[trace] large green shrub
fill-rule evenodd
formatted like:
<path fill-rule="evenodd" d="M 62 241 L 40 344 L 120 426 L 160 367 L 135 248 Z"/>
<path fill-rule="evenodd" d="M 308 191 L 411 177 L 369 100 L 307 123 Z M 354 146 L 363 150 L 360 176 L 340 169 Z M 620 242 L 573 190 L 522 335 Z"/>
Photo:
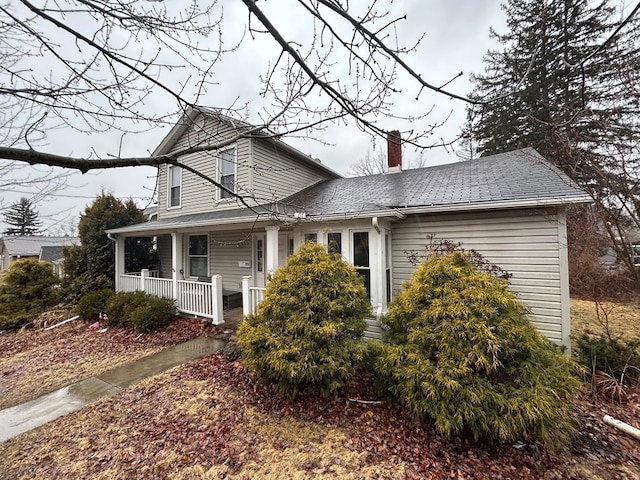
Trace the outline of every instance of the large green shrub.
<path fill-rule="evenodd" d="M 159 328 L 168 324 L 176 313 L 176 308 L 174 300 L 165 298 L 160 298 L 152 296 L 140 291 L 133 292 L 119 292 L 110 297 L 105 306 L 106 320 L 106 325 L 119 326 L 129 326 L 141 331 L 145 331 Z"/>
<path fill-rule="evenodd" d="M 134 291 L 132 292 L 119 292 L 110 297 L 105 306 L 105 312 L 107 316 L 105 323 L 111 326 L 124 326 L 129 324 L 129 319 L 132 311 L 139 307 L 143 306 L 146 302 L 148 295 L 140 291 Z"/>
<path fill-rule="evenodd" d="M 363 359 L 366 351 L 361 339 L 365 326 L 364 318 L 371 308 L 363 283 L 354 268 L 337 255 L 327 253 L 323 246 L 308 242 L 289 258 L 286 265 L 278 270 L 268 284 L 265 295 L 256 315 L 250 315 L 241 325 L 238 332 L 238 342 L 241 348 L 245 365 L 256 374 L 274 385 L 279 392 L 294 396 L 303 388 L 309 387 L 325 395 L 333 394 L 353 378 L 357 364 Z"/>
<path fill-rule="evenodd" d="M 88 293 L 83 296 L 78 303 L 77 310 L 78 315 L 86 320 L 91 320 L 98 319 L 101 313 L 105 312 L 106 305 L 109 299 L 115 294 L 113 290 L 109 289 L 102 289 L 100 290 L 95 290 Z"/>
<path fill-rule="evenodd" d="M 58 302 L 59 296 L 56 287 L 58 280 L 52 269 L 51 264 L 33 259 L 22 259 L 12 263 L 2 276 L 0 286 L 0 329 L 14 328 L 33 320 L 37 315 Z"/>
<path fill-rule="evenodd" d="M 176 308 L 174 299 L 154 297 L 148 297 L 144 303 L 131 311 L 129 315 L 128 322 L 132 327 L 139 331 L 147 331 L 157 329 L 166 326 L 176 314 Z"/>
<path fill-rule="evenodd" d="M 572 430 L 571 409 L 566 400 L 577 392 L 581 383 L 572 373 L 575 364 L 538 333 L 527 318 L 525 309 L 507 288 L 507 282 L 476 270 L 464 253 L 456 252 L 441 256 L 433 256 L 418 267 L 397 298 L 391 305 L 383 322 L 389 329 L 389 343 L 379 345 L 374 365 L 380 382 L 394 399 L 405 406 L 418 419 L 431 421 L 438 432 L 446 436 L 470 433 L 477 440 L 498 443 L 536 438 L 553 447 L 559 447 L 567 440 Z"/>

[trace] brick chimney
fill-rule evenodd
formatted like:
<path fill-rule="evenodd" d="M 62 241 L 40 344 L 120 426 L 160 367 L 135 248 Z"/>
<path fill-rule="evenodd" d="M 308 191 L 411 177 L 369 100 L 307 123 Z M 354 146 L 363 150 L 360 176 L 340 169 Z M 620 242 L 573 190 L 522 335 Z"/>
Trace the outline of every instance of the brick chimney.
<path fill-rule="evenodd" d="M 387 137 L 388 153 L 388 172 L 391 173 L 402 172 L 402 157 L 401 136 L 399 130 L 388 131 Z"/>

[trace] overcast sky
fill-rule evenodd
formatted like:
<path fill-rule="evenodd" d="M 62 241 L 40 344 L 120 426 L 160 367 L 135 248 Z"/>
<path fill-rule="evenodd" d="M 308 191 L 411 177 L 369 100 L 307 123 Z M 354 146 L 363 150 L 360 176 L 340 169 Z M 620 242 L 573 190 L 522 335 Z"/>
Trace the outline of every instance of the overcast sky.
<path fill-rule="evenodd" d="M 406 11 L 407 18 L 398 25 L 398 36 L 401 42 L 425 35 L 418 51 L 411 55 L 410 64 L 428 81 L 434 84 L 444 83 L 461 71 L 465 74 L 447 88 L 465 96 L 470 92 L 469 74 L 482 71 L 482 58 L 489 48 L 497 48 L 488 35 L 490 27 L 504 32 L 504 15 L 497 0 L 414 0 L 392 3 L 393 13 L 399 15 Z M 86 206 L 103 190 L 123 199 L 131 197 L 143 208 L 150 203 L 155 183 L 155 168 L 139 167 L 72 175 L 69 179 L 69 187 L 36 206 L 49 234 L 69 232 Z M 215 66 L 218 85 L 209 89 L 201 104 L 224 107 L 231 105 L 236 100 L 259 105 L 259 75 L 264 72 L 268 61 L 280 52 L 262 37 L 254 40 L 246 35 L 240 48 Z M 69 129 L 56 131 L 41 148 L 46 151 L 65 155 L 84 156 L 93 151 L 100 155 L 117 154 L 120 150 L 124 156 L 144 155 L 154 150 L 170 129 L 158 127 L 146 132 L 124 135 L 118 132 L 88 134 Z M 365 156 L 371 145 L 369 136 L 354 128 L 329 128 L 319 137 L 329 145 L 302 139 L 285 139 L 288 143 L 313 156 L 340 173 L 346 173 L 349 166 Z M 465 117 L 465 103 L 424 91 L 417 102 L 394 106 L 405 111 L 434 109 L 428 120 L 436 123 L 450 117 L 438 133 L 439 138 L 450 139 L 457 135 Z M 224 11 L 223 34 L 229 43 L 241 38 L 247 19 L 246 7 L 240 2 L 223 1 Z M 268 1 L 258 3 L 266 11 L 274 14 L 279 28 L 290 35 L 309 27 L 291 16 L 291 10 L 281 2 Z M 428 165 L 457 161 L 455 153 L 439 148 L 423 152 Z M 160 98 L 150 98 L 149 111 L 165 114 L 176 110 L 176 106 Z M 5 206 L 23 196 L 30 197 L 30 191 L 0 192 Z M 416 153 L 408 149 L 404 152 L 408 158 Z M 0 219 L 0 232 L 7 227 Z M 390 122 L 383 128 L 394 129 Z"/>

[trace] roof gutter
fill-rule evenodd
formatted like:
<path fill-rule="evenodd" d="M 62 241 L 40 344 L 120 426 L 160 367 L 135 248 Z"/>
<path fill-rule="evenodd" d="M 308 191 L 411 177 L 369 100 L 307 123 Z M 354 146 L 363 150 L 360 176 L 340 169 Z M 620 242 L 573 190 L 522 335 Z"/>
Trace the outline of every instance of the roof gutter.
<path fill-rule="evenodd" d="M 494 201 L 473 203 L 462 203 L 446 205 L 439 205 L 408 207 L 400 209 L 403 214 L 408 215 L 423 213 L 436 213 L 459 212 L 483 210 L 498 210 L 522 208 L 548 207 L 569 204 L 589 203 L 593 201 L 591 197 L 585 194 L 573 197 L 552 197 L 541 199 L 519 200 Z"/>

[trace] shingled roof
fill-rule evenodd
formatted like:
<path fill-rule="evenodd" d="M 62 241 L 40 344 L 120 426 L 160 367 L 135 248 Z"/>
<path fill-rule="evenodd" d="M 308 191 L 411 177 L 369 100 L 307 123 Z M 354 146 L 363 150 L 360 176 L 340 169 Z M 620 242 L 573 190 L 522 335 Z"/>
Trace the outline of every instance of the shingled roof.
<path fill-rule="evenodd" d="M 279 201 L 275 204 L 256 207 L 257 211 L 269 214 L 274 212 L 291 217 L 314 219 L 350 218 L 390 215 L 400 216 L 421 213 L 462 212 L 472 210 L 488 210 L 560 205 L 571 203 L 582 203 L 590 201 L 590 197 L 565 175 L 531 148 L 466 161 L 400 172 L 360 177 L 330 179 L 319 182 L 298 193 Z M 152 230 L 163 230 L 187 225 L 204 226 L 239 222 L 256 217 L 256 213 L 245 208 L 183 216 L 109 231 L 111 233 Z"/>
<path fill-rule="evenodd" d="M 312 186 L 282 202 L 311 215 L 353 214 L 367 212 L 394 210 L 404 213 L 416 213 L 427 210 L 433 212 L 482 208 L 504 208 L 588 201 L 588 196 L 573 182 L 531 148 L 466 161 L 394 173 L 360 177 L 328 180 Z"/>
<path fill-rule="evenodd" d="M 80 242 L 78 237 L 58 236 L 36 236 L 5 236 L 0 239 L 9 255 L 14 256 L 39 256 L 42 247 L 50 247 L 54 246 L 59 247 L 78 245 Z"/>

